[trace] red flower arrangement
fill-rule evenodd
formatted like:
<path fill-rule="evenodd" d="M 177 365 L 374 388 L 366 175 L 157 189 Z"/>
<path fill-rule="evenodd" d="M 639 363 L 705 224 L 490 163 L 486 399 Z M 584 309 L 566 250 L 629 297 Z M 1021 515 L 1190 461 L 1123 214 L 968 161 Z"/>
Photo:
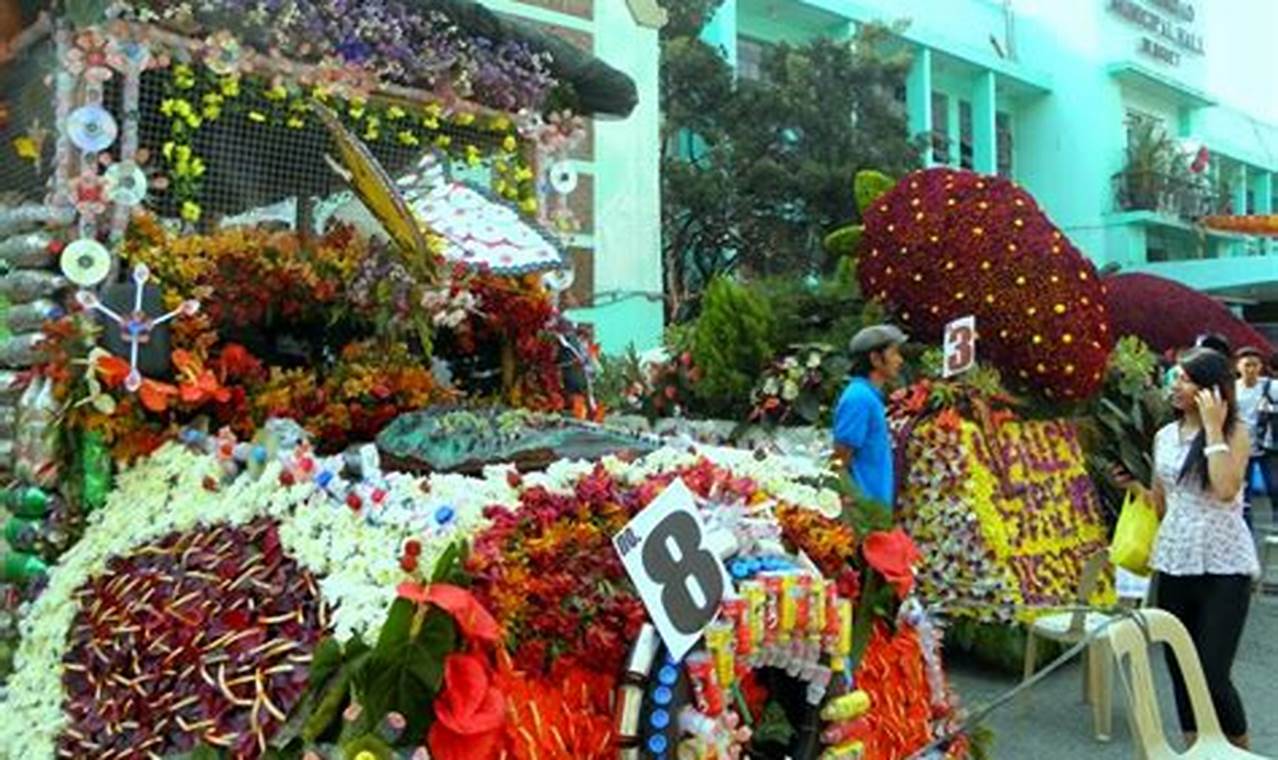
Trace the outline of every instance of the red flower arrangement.
<path fill-rule="evenodd" d="M 913 587 L 914 581 L 914 567 L 922 557 L 912 539 L 902 530 L 898 528 L 890 532 L 877 532 L 869 534 L 866 538 L 862 550 L 867 564 L 882 575 L 896 591 L 899 598 L 904 599 Z"/>
<path fill-rule="evenodd" d="M 1104 291 L 1094 267 L 1046 217 L 1029 194 L 1008 180 L 943 167 L 912 173 L 867 208 L 858 274 L 865 294 L 885 302 L 918 338 L 938 339 L 947 321 L 974 313 L 980 333 L 982 353 L 1013 382 L 1058 400 L 1081 400 L 1099 391 L 1113 340 Z"/>
<path fill-rule="evenodd" d="M 1121 336 L 1132 335 L 1138 337 L 1157 352 L 1176 351 L 1193 346 L 1198 336 L 1209 332 L 1224 335 L 1237 348 L 1251 346 L 1270 354 L 1274 350 L 1267 338 L 1231 313 L 1228 308 L 1215 299 L 1171 280 L 1143 273 L 1128 273 L 1105 278 L 1109 308 L 1115 333 Z"/>
<path fill-rule="evenodd" d="M 572 495 L 557 495 L 538 487 L 527 489 L 520 496 L 521 507 L 517 512 L 494 506 L 487 511 L 492 526 L 476 537 L 466 571 L 473 577 L 476 595 L 507 629 L 507 645 L 521 664 L 538 675 L 555 659 L 608 673 L 619 670 L 628 648 L 647 616 L 612 546 L 611 537 L 627 523 L 639 507 L 633 493 L 628 494 L 601 468 L 578 482 Z"/>
<path fill-rule="evenodd" d="M 543 758 L 572 758 L 576 760 L 603 760 L 617 757 L 617 751 L 613 712 L 610 700 L 616 689 L 615 674 L 594 671 L 578 665 L 554 664 L 548 677 L 533 675 L 518 667 L 505 651 L 498 653 L 497 686 L 507 699 L 509 719 L 505 725 L 504 754 L 513 760 L 539 760 Z"/>

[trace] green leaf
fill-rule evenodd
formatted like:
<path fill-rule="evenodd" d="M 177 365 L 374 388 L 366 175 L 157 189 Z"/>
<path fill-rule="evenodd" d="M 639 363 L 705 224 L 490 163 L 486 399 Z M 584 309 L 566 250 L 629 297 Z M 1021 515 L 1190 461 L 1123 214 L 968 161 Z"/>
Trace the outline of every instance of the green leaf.
<path fill-rule="evenodd" d="M 773 744 L 788 745 L 795 733 L 783 707 L 776 700 L 770 700 L 765 707 L 762 716 L 757 723 L 752 736 L 752 741 L 761 744 Z"/>
<path fill-rule="evenodd" d="M 864 214 L 867 208 L 877 199 L 885 194 L 895 186 L 896 181 L 880 172 L 872 170 L 861 170 L 854 177 L 854 194 L 859 212 Z"/>
<path fill-rule="evenodd" d="M 323 685 L 341 666 L 344 659 L 343 648 L 333 637 L 327 637 L 315 648 L 309 670 L 309 682 L 314 685 Z"/>
<path fill-rule="evenodd" d="M 392 604 L 379 636 L 375 649 L 375 655 L 384 658 L 390 656 L 394 651 L 406 645 L 410 639 L 413 619 L 417 611 L 416 604 L 406 599 L 398 598 Z"/>
<path fill-rule="evenodd" d="M 66 0 L 66 16 L 75 26 L 81 28 L 96 25 L 105 21 L 105 13 L 107 4 L 106 0 Z"/>
<path fill-rule="evenodd" d="M 864 229 L 861 225 L 851 225 L 833 231 L 825 237 L 823 244 L 827 252 L 836 257 L 853 256 L 857 254 L 859 245 Z"/>

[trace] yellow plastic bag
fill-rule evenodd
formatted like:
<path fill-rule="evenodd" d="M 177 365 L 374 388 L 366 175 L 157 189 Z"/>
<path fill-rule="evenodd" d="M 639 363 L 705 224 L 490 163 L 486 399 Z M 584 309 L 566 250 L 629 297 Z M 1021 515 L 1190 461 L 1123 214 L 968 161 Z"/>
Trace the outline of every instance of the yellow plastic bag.
<path fill-rule="evenodd" d="M 1142 496 L 1130 490 L 1126 496 L 1112 540 L 1110 550 L 1111 559 L 1114 564 L 1139 575 L 1146 576 L 1150 574 L 1149 564 L 1159 525 L 1159 519 L 1153 506 Z"/>

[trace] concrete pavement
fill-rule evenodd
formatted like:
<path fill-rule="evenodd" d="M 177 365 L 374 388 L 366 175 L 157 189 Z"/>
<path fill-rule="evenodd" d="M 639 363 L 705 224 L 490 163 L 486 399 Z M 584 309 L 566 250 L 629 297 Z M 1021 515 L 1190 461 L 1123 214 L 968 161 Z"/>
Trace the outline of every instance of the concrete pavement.
<path fill-rule="evenodd" d="M 1077 660 L 1053 673 L 1033 689 L 1028 704 L 1018 699 L 993 713 L 985 722 L 995 733 L 993 756 L 999 760 L 1130 760 L 1138 757 L 1127 721 L 1128 711 L 1123 683 L 1114 675 L 1113 735 L 1109 743 L 1094 740 L 1090 707 L 1081 702 L 1082 668 Z M 1254 753 L 1278 759 L 1278 592 L 1265 595 L 1253 596 L 1248 620 L 1232 676 L 1247 710 Z M 946 661 L 953 684 L 967 707 L 975 709 L 1017 685 L 1018 678 L 993 672 L 989 668 L 956 655 Z M 1179 734 L 1169 680 L 1161 651 L 1152 654 L 1165 729 L 1171 737 Z M 1269 510 L 1262 508 L 1261 532 L 1273 529 Z M 1269 580 L 1278 582 L 1278 566 L 1269 570 Z"/>

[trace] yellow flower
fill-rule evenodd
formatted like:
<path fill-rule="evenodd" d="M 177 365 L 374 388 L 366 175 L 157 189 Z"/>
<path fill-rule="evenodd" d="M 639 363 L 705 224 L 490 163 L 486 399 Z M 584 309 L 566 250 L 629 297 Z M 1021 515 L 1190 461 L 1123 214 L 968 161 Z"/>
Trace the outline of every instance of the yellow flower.
<path fill-rule="evenodd" d="M 531 214 L 536 213 L 538 206 L 538 202 L 535 196 L 531 196 L 520 201 L 520 209 L 526 213 Z"/>
<path fill-rule="evenodd" d="M 448 148 L 451 144 L 451 139 L 448 135 L 438 135 L 435 140 L 435 146 L 442 148 Z"/>
<path fill-rule="evenodd" d="M 397 137 L 400 143 L 409 146 L 416 146 L 420 144 L 420 140 L 413 132 L 406 130 L 402 130 L 398 132 Z"/>
<path fill-rule="evenodd" d="M 181 209 L 181 215 L 183 219 L 189 222 L 195 222 L 199 220 L 201 215 L 201 209 L 199 205 L 192 201 L 183 201 Z"/>
<path fill-rule="evenodd" d="M 285 99 L 288 95 L 286 88 L 281 84 L 276 84 L 264 92 L 264 95 L 267 99 L 279 101 Z"/>
<path fill-rule="evenodd" d="M 506 116 L 499 116 L 494 118 L 491 124 L 491 130 L 498 132 L 506 132 L 511 127 L 510 121 Z"/>
<path fill-rule="evenodd" d="M 289 117 L 286 123 L 288 127 L 295 129 L 302 129 L 305 125 L 305 120 L 299 116 L 295 115 Z"/>
<path fill-rule="evenodd" d="M 13 146 L 18 156 L 23 159 L 28 160 L 37 160 L 40 155 L 40 147 L 36 140 L 28 136 L 20 136 L 13 140 Z"/>
<path fill-rule="evenodd" d="M 266 115 L 260 112 L 256 111 L 251 111 L 247 114 L 250 120 L 258 123 L 263 123 L 267 121 Z"/>
<path fill-rule="evenodd" d="M 227 97 L 238 97 L 240 93 L 240 82 L 238 76 L 229 76 L 222 79 L 220 83 L 222 94 Z"/>
<path fill-rule="evenodd" d="M 403 118 L 406 116 L 406 112 L 398 106 L 391 106 L 387 111 L 387 118 L 391 120 L 398 120 Z"/>
<path fill-rule="evenodd" d="M 467 126 L 471 124 L 475 121 L 475 114 L 467 112 L 463 112 L 457 114 L 454 120 L 459 126 Z"/>
<path fill-rule="evenodd" d="M 518 145 L 516 138 L 512 135 L 507 135 L 502 142 L 502 148 L 507 152 L 513 152 L 517 149 Z"/>

